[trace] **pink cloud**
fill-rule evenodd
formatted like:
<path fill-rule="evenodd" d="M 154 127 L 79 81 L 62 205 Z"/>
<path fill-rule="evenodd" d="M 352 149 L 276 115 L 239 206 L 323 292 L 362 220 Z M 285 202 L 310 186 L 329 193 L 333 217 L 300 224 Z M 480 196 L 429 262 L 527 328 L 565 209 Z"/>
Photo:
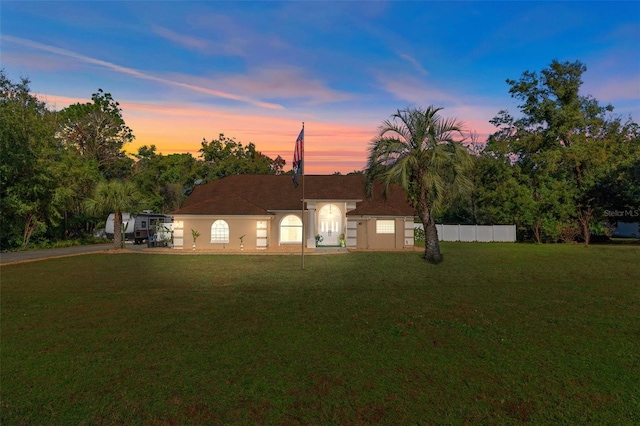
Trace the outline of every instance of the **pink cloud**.
<path fill-rule="evenodd" d="M 83 98 L 78 98 L 46 94 L 36 94 L 36 96 L 40 101 L 44 102 L 51 108 L 56 111 L 59 111 L 73 104 L 80 103 L 84 103 L 91 102 L 91 99 Z"/>
<path fill-rule="evenodd" d="M 125 148 L 130 153 L 135 153 L 141 145 L 155 145 L 158 151 L 166 155 L 176 153 L 190 153 L 198 158 L 202 139 L 210 140 L 218 138 L 220 132 L 244 144 L 254 143 L 259 151 L 272 158 L 280 156 L 287 162 L 285 170 L 290 169 L 294 143 L 301 126 L 301 120 L 256 113 L 236 113 L 211 107 L 190 104 L 158 103 L 151 104 L 137 101 L 119 100 L 126 123 L 133 131 L 136 139 Z M 369 143 L 376 136 L 378 129 L 377 124 L 357 120 L 347 124 L 341 124 L 316 117 L 306 117 L 305 122 L 305 151 L 307 163 L 306 171 L 310 174 L 347 173 L 365 167 Z M 493 116 L 496 111 L 469 106 L 443 109 L 443 116 L 465 118 L 466 128 L 477 131 L 483 141 L 493 130 L 484 115 Z M 78 102 L 84 103 L 90 100 L 44 94 L 38 97 L 59 109 Z"/>
<path fill-rule="evenodd" d="M 295 140 L 301 127 L 301 122 L 293 119 L 256 114 L 231 113 L 216 108 L 188 105 L 149 104 L 122 100 L 120 104 L 123 110 L 123 117 L 136 136 L 136 140 L 126 147 L 128 153 L 135 153 L 141 145 L 155 145 L 158 151 L 164 154 L 181 153 L 190 153 L 196 157 L 203 137 L 208 141 L 218 138 L 219 133 L 223 133 L 228 137 L 233 137 L 242 144 L 254 143 L 257 149 L 270 157 L 275 158 L 279 155 L 288 162 L 284 170 L 289 170 Z M 323 174 L 338 171 L 345 173 L 364 167 L 369 142 L 375 135 L 377 128 L 365 124 L 341 125 L 316 119 L 309 119 L 305 124 L 305 133 L 307 168 L 308 174 Z M 68 104 L 87 101 L 48 95 L 41 95 L 52 102 Z"/>
<path fill-rule="evenodd" d="M 455 105 L 442 110 L 441 114 L 445 117 L 455 117 L 463 122 L 464 131 L 467 135 L 471 132 L 475 132 L 481 141 L 485 141 L 491 134 L 495 133 L 496 129 L 489 121 L 496 116 L 499 110 L 504 108 L 484 105 Z"/>
<path fill-rule="evenodd" d="M 608 79 L 603 84 L 601 80 L 595 81 L 585 76 L 584 92 L 593 96 L 601 102 L 605 104 L 610 102 L 613 103 L 617 100 L 640 100 L 640 74 L 629 76 L 621 76 L 620 78 Z"/>
<path fill-rule="evenodd" d="M 308 104 L 314 104 L 345 101 L 351 99 L 350 95 L 329 88 L 320 80 L 307 77 L 303 68 L 290 66 L 264 67 L 249 70 L 248 74 L 242 75 L 217 76 L 209 78 L 177 75 L 172 78 L 176 80 L 188 79 L 201 87 L 209 87 L 215 80 L 215 84 L 221 85 L 236 93 L 240 93 L 261 98 L 278 99 L 299 99 L 308 100 Z"/>
<path fill-rule="evenodd" d="M 203 137 L 208 141 L 217 138 L 220 132 L 245 144 L 253 142 L 259 151 L 272 158 L 280 156 L 287 161 L 286 169 L 290 168 L 293 146 L 301 125 L 299 120 L 255 114 L 236 114 L 212 108 L 187 105 L 154 105 L 121 101 L 127 123 L 134 131 L 137 140 L 127 148 L 129 152 L 135 152 L 139 146 L 155 144 L 159 152 L 165 153 L 190 152 L 196 157 Z M 332 173 L 338 171 L 346 173 L 366 166 L 367 151 L 370 141 L 377 135 L 378 127 L 368 122 L 355 122 L 351 124 L 339 124 L 316 118 L 310 118 L 305 123 L 305 137 L 308 174 Z M 466 135 L 471 131 L 476 132 L 481 142 L 496 130 L 487 121 L 496 114 L 497 109 L 468 106 L 445 108 L 442 113 L 445 117 L 464 117 Z"/>

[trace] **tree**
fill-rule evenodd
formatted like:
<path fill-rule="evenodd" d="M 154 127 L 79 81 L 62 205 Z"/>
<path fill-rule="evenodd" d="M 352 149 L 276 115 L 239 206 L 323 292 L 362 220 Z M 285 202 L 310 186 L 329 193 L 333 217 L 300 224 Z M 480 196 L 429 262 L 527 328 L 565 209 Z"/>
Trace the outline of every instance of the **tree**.
<path fill-rule="evenodd" d="M 123 245 L 122 224 L 123 225 L 122 212 L 135 212 L 142 203 L 141 196 L 133 182 L 112 180 L 100 182 L 96 188 L 93 197 L 86 200 L 85 205 L 86 210 L 91 214 L 97 215 L 102 214 L 114 213 L 114 244 L 115 248 L 121 248 Z"/>
<path fill-rule="evenodd" d="M 84 161 L 73 153 L 63 150 L 58 150 L 55 161 L 51 162 L 52 174 L 58 184 L 55 195 L 56 207 L 60 215 L 58 223 L 52 223 L 49 229 L 48 235 L 52 240 L 67 239 L 76 239 L 85 237 L 89 230 L 90 218 L 86 213 L 83 206 L 85 199 L 91 196 L 96 186 L 103 178 L 94 163 Z"/>
<path fill-rule="evenodd" d="M 278 156 L 274 161 L 258 151 L 252 142 L 245 146 L 233 138 L 228 138 L 221 134 L 218 139 L 208 142 L 203 139 L 200 151 L 202 160 L 197 160 L 190 153 L 165 155 L 157 153 L 154 145 L 140 147 L 134 156 L 137 160 L 133 167 L 133 179 L 153 210 L 165 213 L 178 209 L 186 196 L 190 194 L 197 185 L 235 174 L 281 174 L 286 161 Z"/>
<path fill-rule="evenodd" d="M 206 174 L 203 178 L 205 182 L 215 180 L 226 176 L 238 174 L 270 174 L 274 175 L 282 174 L 284 166 L 287 162 L 279 156 L 273 159 L 256 150 L 255 145 L 251 142 L 245 146 L 241 142 L 237 142 L 234 137 L 228 138 L 224 134 L 220 133 L 218 138 L 209 142 L 203 139 L 200 151 L 202 159 L 208 164 L 204 168 Z"/>
<path fill-rule="evenodd" d="M 155 153 L 156 147 L 152 145 L 139 147 L 138 154 L 134 155 L 138 160 L 134 167 L 133 180 L 137 185 L 145 198 L 149 201 L 150 208 L 157 212 L 166 213 L 178 209 L 187 194 L 192 190 L 196 182 L 200 182 L 201 164 L 189 153 L 164 155 Z"/>
<path fill-rule="evenodd" d="M 128 176 L 132 160 L 128 158 L 123 150 L 124 145 L 132 141 L 135 137 L 132 131 L 125 123 L 119 103 L 114 100 L 111 95 L 100 89 L 92 95 L 92 102 L 82 104 L 78 103 L 69 106 L 61 111 L 62 123 L 58 136 L 62 141 L 65 147 L 72 150 L 86 161 L 95 161 L 99 169 L 107 179 L 120 178 Z"/>
<path fill-rule="evenodd" d="M 0 167 L 0 245 L 3 249 L 26 248 L 33 236 L 45 234 L 48 226 L 60 218 L 58 190 L 65 183 L 56 181 L 53 168 L 56 164 L 56 148 L 53 135 L 56 123 L 56 115 L 46 108 L 45 104 L 30 93 L 29 80 L 25 78 L 19 83 L 12 83 L 1 69 L 0 74 Z"/>
<path fill-rule="evenodd" d="M 608 115 L 614 110 L 610 104 L 602 108 L 593 97 L 580 95 L 581 77 L 587 67 L 579 61 L 562 63 L 555 60 L 540 73 L 525 71 L 519 80 L 508 80 L 511 96 L 521 101 L 519 107 L 522 116 L 516 120 L 506 111 L 502 111 L 491 122 L 500 128 L 490 140 L 496 152 L 507 156 L 526 178 L 524 183 L 531 192 L 533 203 L 533 218 L 531 226 L 537 241 L 545 239 L 557 240 L 566 232 L 577 228 L 585 244 L 589 244 L 592 224 L 602 215 L 603 207 L 609 203 L 624 204 L 623 197 L 609 192 L 616 186 L 603 184 L 617 174 L 627 175 L 638 155 L 638 126 L 630 119 L 623 123 L 620 118 Z"/>
<path fill-rule="evenodd" d="M 424 259 L 433 263 L 439 263 L 442 259 L 434 216 L 455 198 L 469 192 L 471 188 L 471 181 L 468 174 L 472 159 L 467 150 L 460 142 L 453 139 L 456 134 L 462 138 L 462 123 L 454 119 L 446 119 L 437 114 L 443 109 L 431 106 L 425 109 L 420 108 L 399 110 L 381 125 L 379 134 L 370 144 L 366 172 L 370 180 L 379 179 L 387 185 L 394 183 L 406 190 L 409 200 L 415 208 L 425 230 L 425 246 Z"/>

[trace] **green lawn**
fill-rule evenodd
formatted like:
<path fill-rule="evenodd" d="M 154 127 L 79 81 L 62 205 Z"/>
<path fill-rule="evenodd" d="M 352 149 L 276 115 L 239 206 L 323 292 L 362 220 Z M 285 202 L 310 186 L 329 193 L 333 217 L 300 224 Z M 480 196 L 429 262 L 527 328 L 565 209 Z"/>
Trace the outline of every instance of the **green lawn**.
<path fill-rule="evenodd" d="M 445 262 L 436 266 L 421 261 L 420 253 L 361 253 L 305 257 L 305 269 L 301 271 L 300 256 L 97 254 L 5 266 L 1 270 L 1 424 L 7 424 L 431 424 L 640 424 L 640 246 L 605 246 L 444 243 Z"/>

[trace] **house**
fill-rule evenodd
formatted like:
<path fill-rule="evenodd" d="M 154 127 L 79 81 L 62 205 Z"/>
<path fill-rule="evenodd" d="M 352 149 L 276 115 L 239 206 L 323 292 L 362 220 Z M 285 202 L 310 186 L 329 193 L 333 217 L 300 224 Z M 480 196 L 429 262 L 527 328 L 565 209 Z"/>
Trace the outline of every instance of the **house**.
<path fill-rule="evenodd" d="M 349 249 L 395 250 L 412 249 L 414 244 L 413 227 L 415 212 L 407 200 L 405 190 L 392 184 L 386 190 L 379 181 L 372 185 L 371 197 L 367 196 L 365 176 L 355 174 L 351 175 L 304 175 L 304 183 L 294 187 L 291 175 L 234 175 L 196 187 L 180 209 L 172 213 L 174 228 L 174 248 L 179 249 L 191 249 L 193 244 L 192 229 L 200 234 L 196 244 L 198 250 L 254 250 L 287 251 L 300 250 L 303 240 L 306 250 L 314 250 L 316 246 L 339 246 L 343 244 Z M 302 201 L 304 184 L 304 211 Z"/>

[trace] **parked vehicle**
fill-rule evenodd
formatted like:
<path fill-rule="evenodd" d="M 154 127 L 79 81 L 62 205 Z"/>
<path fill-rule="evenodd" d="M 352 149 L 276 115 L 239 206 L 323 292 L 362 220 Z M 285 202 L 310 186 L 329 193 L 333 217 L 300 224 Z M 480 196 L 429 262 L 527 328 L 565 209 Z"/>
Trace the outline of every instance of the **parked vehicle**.
<path fill-rule="evenodd" d="M 135 217 L 129 213 L 122 213 L 123 237 L 124 240 L 134 240 L 134 227 Z M 115 213 L 110 213 L 106 221 L 105 228 L 105 234 L 107 239 L 113 240 L 114 236 L 114 225 Z"/>
<path fill-rule="evenodd" d="M 633 238 L 640 238 L 640 222 L 617 222 L 616 226 L 615 226 L 612 234 L 614 237 Z"/>
<path fill-rule="evenodd" d="M 172 222 L 172 217 L 158 213 L 154 213 L 148 209 L 135 216 L 134 235 L 134 240 L 135 244 L 154 243 L 154 246 L 164 246 L 167 242 L 171 240 Z"/>
<path fill-rule="evenodd" d="M 123 228 L 124 230 L 123 237 L 125 241 L 134 241 L 135 244 L 142 244 L 146 242 L 150 243 L 153 242 L 155 246 L 164 246 L 171 242 L 173 228 L 172 217 L 158 213 L 154 213 L 150 210 L 146 210 L 136 215 L 128 213 L 122 213 L 123 219 Z M 114 239 L 114 212 L 108 216 L 105 226 L 105 233 L 107 238 Z"/>

